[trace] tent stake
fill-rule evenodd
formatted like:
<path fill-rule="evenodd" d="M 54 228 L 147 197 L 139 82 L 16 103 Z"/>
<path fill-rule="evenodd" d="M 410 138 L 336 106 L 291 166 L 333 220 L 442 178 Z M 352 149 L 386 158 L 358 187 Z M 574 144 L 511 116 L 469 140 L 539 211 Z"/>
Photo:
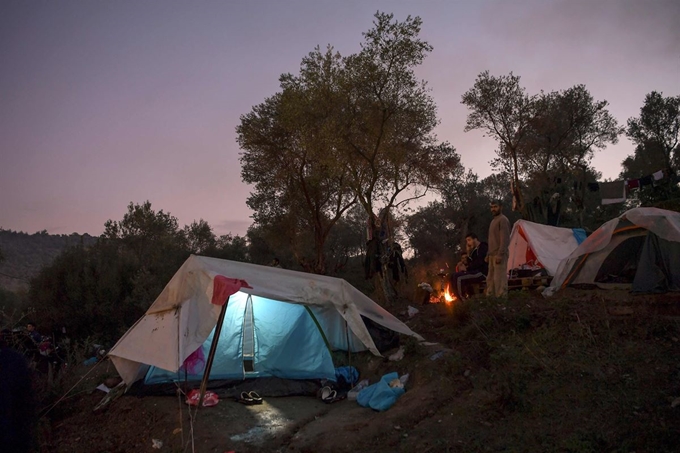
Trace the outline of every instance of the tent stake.
<path fill-rule="evenodd" d="M 198 407 L 201 409 L 207 387 L 208 380 L 214 359 L 224 319 L 226 314 L 228 303 L 228 298 L 222 306 L 211 345 L 200 388 L 200 394 L 198 403 Z"/>

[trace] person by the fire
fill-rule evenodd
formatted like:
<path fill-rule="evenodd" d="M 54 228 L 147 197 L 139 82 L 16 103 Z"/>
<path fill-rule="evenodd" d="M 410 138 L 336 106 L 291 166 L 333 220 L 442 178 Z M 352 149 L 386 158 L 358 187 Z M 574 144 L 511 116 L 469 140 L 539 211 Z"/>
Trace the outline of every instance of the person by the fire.
<path fill-rule="evenodd" d="M 488 265 L 485 260 L 488 250 L 488 246 L 486 242 L 480 242 L 478 237 L 475 233 L 471 233 L 466 236 L 466 244 L 468 252 L 464 254 L 460 264 L 456 267 L 457 272 L 452 275 L 451 280 L 451 290 L 457 298 L 461 299 L 469 295 L 470 288 L 473 283 L 482 282 L 486 277 L 488 270 Z"/>
<path fill-rule="evenodd" d="M 465 252 L 461 254 L 461 258 L 459 262 L 457 264 L 455 270 L 455 272 L 463 272 L 467 270 L 469 256 L 467 252 Z"/>
<path fill-rule="evenodd" d="M 503 297 L 507 296 L 508 287 L 507 268 L 510 231 L 510 226 L 509 221 L 506 216 L 502 214 L 502 204 L 501 200 L 495 200 L 490 203 L 490 208 L 493 218 L 490 224 L 488 238 L 489 247 L 488 251 L 487 260 L 489 267 L 486 281 L 487 295 L 495 297 Z"/>

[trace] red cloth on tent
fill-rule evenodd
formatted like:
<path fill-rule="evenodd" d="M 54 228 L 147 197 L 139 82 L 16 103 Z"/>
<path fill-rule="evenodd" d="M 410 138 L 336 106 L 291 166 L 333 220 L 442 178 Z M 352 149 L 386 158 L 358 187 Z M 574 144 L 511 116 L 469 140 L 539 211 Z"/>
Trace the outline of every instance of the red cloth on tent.
<path fill-rule="evenodd" d="M 213 294 L 211 303 L 220 306 L 224 305 L 229 297 L 237 292 L 242 288 L 251 288 L 245 280 L 228 278 L 221 275 L 216 275 L 213 281 Z"/>
<path fill-rule="evenodd" d="M 520 225 L 519 232 L 521 237 L 527 242 L 527 246 L 525 254 L 525 259 L 527 264 L 535 265 L 540 267 L 544 267 L 539 261 L 532 248 L 530 247 L 524 231 Z"/>
<path fill-rule="evenodd" d="M 201 346 L 189 356 L 186 358 L 182 365 L 180 369 L 184 369 L 190 374 L 198 374 L 203 372 L 206 363 L 206 359 Z"/>

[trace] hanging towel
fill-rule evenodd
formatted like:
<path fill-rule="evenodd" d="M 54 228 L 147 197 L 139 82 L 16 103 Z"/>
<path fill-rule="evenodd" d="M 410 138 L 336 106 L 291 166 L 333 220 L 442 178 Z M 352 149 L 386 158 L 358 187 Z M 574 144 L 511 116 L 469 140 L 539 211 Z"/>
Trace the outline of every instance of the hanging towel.
<path fill-rule="evenodd" d="M 652 183 L 652 176 L 651 175 L 647 176 L 646 176 L 640 179 L 640 187 L 641 187 L 653 184 Z"/>
<path fill-rule="evenodd" d="M 604 205 L 618 203 L 622 202 L 626 200 L 625 189 L 625 181 L 619 179 L 619 181 L 600 183 L 600 191 L 602 198 L 601 204 Z"/>
<path fill-rule="evenodd" d="M 656 172 L 652 175 L 655 181 L 657 181 L 663 178 L 664 175 L 662 170 Z"/>
<path fill-rule="evenodd" d="M 639 179 L 636 179 L 632 180 L 628 180 L 627 182 L 628 188 L 632 189 L 641 187 L 640 186 L 640 181 Z"/>
<path fill-rule="evenodd" d="M 599 185 L 596 181 L 595 183 L 589 183 L 587 184 L 589 191 L 594 192 L 599 191 Z"/>

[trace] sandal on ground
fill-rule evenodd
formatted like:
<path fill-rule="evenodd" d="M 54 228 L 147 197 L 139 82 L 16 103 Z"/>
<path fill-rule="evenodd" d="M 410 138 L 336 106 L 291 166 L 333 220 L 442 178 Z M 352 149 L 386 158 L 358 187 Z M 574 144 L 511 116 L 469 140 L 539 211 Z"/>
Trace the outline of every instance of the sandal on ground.
<path fill-rule="evenodd" d="M 337 395 L 336 391 L 327 386 L 322 388 L 321 393 L 321 399 L 326 403 L 332 403 L 335 399 Z"/>
<path fill-rule="evenodd" d="M 251 405 L 256 404 L 254 398 L 251 397 L 249 393 L 245 392 L 242 392 L 239 399 L 238 398 L 238 402 L 247 405 Z M 260 398 L 260 402 L 261 404 L 261 400 Z"/>
<path fill-rule="evenodd" d="M 246 394 L 251 398 L 253 402 L 250 404 L 262 404 L 263 400 L 261 396 L 256 392 L 254 391 L 252 391 Z"/>

